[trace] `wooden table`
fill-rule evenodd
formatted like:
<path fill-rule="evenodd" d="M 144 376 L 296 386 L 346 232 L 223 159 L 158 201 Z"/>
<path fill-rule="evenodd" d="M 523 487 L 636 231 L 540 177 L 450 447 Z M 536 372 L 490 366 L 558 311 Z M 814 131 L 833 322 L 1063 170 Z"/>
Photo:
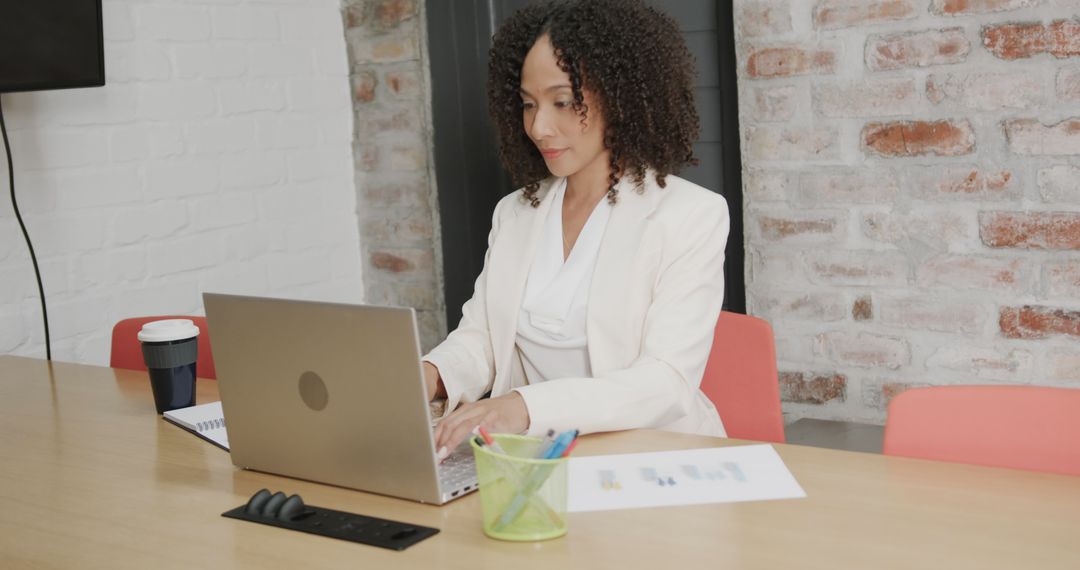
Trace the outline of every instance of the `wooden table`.
<path fill-rule="evenodd" d="M 865 568 L 1080 568 L 1080 478 L 888 457 L 790 445 L 775 447 L 808 494 L 806 499 L 570 514 L 568 536 L 547 542 L 519 544 L 491 540 L 482 535 L 479 502 L 475 494 L 441 508 L 233 468 L 225 452 L 156 416 L 145 373 L 0 355 L 0 568 L 318 568 L 322 567 L 555 569 L 572 568 L 718 569 Z M 401 553 L 220 517 L 262 487 L 301 494 L 309 504 L 441 528 L 443 532 Z M 585 437 L 575 452 L 582 455 L 735 445 L 747 442 L 647 431 L 637 431 Z M 217 399 L 214 381 L 199 381 L 198 402 Z"/>

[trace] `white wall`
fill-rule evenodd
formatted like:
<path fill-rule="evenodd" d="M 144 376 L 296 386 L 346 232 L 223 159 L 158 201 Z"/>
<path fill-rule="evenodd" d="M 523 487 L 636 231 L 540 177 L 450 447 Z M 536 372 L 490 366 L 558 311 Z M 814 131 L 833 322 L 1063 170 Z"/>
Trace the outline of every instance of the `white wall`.
<path fill-rule="evenodd" d="M 124 317 L 168 313 L 202 313 L 201 292 L 210 291 L 359 302 L 363 295 L 351 148 L 352 108 L 340 0 L 104 0 L 106 87 L 2 95 L 12 145 L 17 197 L 41 266 L 49 312 L 54 360 L 107 364 L 111 325 Z M 44 357 L 44 335 L 31 262 L 7 194 L 6 183 L 0 205 L 0 353 Z"/>

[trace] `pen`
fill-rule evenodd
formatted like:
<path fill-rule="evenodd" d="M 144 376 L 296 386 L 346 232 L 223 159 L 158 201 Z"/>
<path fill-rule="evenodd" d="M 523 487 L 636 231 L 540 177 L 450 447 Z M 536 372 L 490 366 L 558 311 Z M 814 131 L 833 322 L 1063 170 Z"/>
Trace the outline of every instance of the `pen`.
<path fill-rule="evenodd" d="M 563 453 L 561 457 L 568 457 L 576 446 L 579 438 L 575 438 L 569 445 Z"/>
<path fill-rule="evenodd" d="M 513 521 L 520 514 L 526 503 L 546 481 L 554 467 L 553 465 L 544 465 L 533 468 L 529 477 L 499 518 L 496 529 L 500 530 Z M 561 433 L 542 459 L 554 459 L 560 457 L 576 438 L 578 434 L 578 429 Z"/>
<path fill-rule="evenodd" d="M 569 446 L 572 442 L 576 440 L 578 434 L 578 430 L 573 430 L 560 434 L 555 443 L 550 449 L 543 459 L 555 459 L 561 457 L 563 453 Z"/>
<path fill-rule="evenodd" d="M 536 459 L 542 459 L 547 453 L 554 442 L 556 433 L 554 429 L 549 429 L 546 433 L 537 452 Z"/>
<path fill-rule="evenodd" d="M 528 500 L 532 503 L 534 507 L 546 514 L 551 521 L 557 526 L 562 524 L 562 518 L 548 505 L 535 495 L 531 495 Z M 502 460 L 496 460 L 495 464 L 502 473 L 503 477 L 509 480 L 516 486 L 520 488 L 521 484 L 522 474 L 513 469 L 509 464 Z M 473 437 L 478 447 L 483 447 L 487 444 L 480 435 Z"/>
<path fill-rule="evenodd" d="M 507 454 L 485 428 L 479 425 L 478 429 L 483 440 L 487 444 L 489 448 L 495 452 L 506 456 Z"/>

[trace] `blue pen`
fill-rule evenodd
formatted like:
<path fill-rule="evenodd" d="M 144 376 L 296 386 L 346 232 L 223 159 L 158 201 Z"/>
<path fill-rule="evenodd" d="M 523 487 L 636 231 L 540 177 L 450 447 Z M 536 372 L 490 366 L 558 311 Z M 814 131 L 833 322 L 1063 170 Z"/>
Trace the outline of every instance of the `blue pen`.
<path fill-rule="evenodd" d="M 545 465 L 534 469 L 525 483 L 502 514 L 495 528 L 500 530 L 513 521 L 521 512 L 530 496 L 534 494 L 547 479 L 554 467 L 550 465 Z M 554 459 L 560 457 L 565 450 L 578 435 L 578 429 L 561 433 L 542 459 Z"/>
<path fill-rule="evenodd" d="M 578 435 L 578 430 L 572 430 L 561 434 L 542 459 L 555 459 L 560 457 L 565 450 Z"/>

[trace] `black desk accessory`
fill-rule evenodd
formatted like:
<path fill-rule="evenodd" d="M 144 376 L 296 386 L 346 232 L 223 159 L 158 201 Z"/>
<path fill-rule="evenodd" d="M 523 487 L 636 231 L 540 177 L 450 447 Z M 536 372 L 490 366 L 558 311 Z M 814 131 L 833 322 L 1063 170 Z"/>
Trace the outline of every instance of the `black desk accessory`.
<path fill-rule="evenodd" d="M 237 519 L 385 548 L 400 551 L 438 533 L 438 529 L 306 505 L 299 495 L 286 496 L 282 491 L 272 494 L 265 488 L 253 495 L 247 504 L 225 512 L 221 516 Z"/>

